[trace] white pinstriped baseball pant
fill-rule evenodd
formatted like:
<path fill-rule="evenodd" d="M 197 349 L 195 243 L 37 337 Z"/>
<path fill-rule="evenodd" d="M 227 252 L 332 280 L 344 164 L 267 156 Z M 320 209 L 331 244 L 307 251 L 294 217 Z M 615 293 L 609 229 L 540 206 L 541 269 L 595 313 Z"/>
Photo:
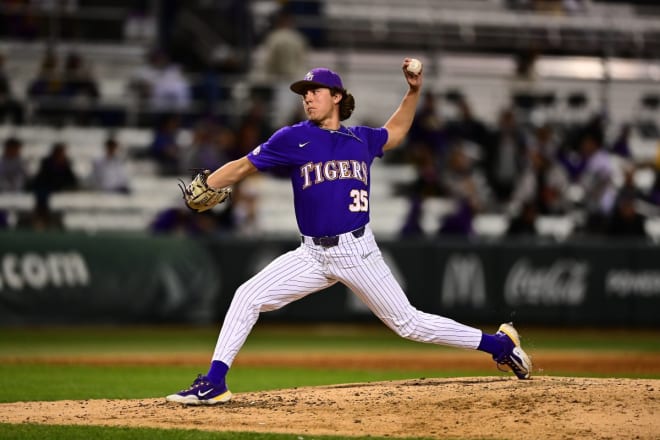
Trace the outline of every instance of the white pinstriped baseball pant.
<path fill-rule="evenodd" d="M 364 235 L 356 239 L 351 233 L 341 234 L 337 246 L 327 248 L 314 244 L 310 238 L 303 236 L 303 243 L 296 249 L 282 255 L 238 288 L 225 317 L 212 358 L 230 366 L 247 338 L 260 313 L 278 309 L 296 300 L 340 282 L 350 288 L 370 309 L 379 319 L 400 336 L 415 341 L 445 345 L 462 348 L 476 349 L 481 341 L 482 331 L 444 317 L 423 312 L 413 307 L 383 259 L 372 232 L 367 224 Z"/>

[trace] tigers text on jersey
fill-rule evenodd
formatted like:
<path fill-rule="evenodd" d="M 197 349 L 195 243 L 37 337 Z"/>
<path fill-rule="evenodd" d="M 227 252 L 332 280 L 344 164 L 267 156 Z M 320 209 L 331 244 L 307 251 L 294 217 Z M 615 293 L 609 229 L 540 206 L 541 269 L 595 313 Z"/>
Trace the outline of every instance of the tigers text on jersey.
<path fill-rule="evenodd" d="M 248 158 L 258 170 L 282 172 L 289 176 L 293 185 L 295 213 L 300 232 L 305 235 L 318 237 L 336 235 L 355 230 L 369 222 L 370 168 L 375 157 L 381 157 L 388 135 L 385 128 L 373 128 L 364 126 L 346 127 L 342 126 L 337 130 L 322 129 L 309 120 L 280 129 L 265 142 L 248 154 Z"/>

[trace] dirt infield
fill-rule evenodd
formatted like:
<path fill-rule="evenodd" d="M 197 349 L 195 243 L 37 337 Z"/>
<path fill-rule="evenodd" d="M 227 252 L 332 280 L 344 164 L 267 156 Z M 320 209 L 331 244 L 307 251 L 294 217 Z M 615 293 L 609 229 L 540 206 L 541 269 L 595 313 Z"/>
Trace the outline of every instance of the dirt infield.
<path fill-rule="evenodd" d="M 301 435 L 380 436 L 397 437 L 526 439 L 531 438 L 558 439 L 660 439 L 660 383 L 656 380 L 573 378 L 540 376 L 528 381 L 502 377 L 423 379 L 301 388 L 262 392 L 238 393 L 229 404 L 212 407 L 186 407 L 159 399 L 62 401 L 52 402 L 23 402 L 0 404 L 0 422 L 202 429 L 212 431 L 240 431 L 290 433 Z"/>

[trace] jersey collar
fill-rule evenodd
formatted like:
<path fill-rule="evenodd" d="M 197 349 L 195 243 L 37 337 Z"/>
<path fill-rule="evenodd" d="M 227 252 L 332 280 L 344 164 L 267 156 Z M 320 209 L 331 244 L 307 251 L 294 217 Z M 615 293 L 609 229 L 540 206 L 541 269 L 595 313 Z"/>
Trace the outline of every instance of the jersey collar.
<path fill-rule="evenodd" d="M 323 130 L 332 134 L 337 134 L 347 136 L 355 139 L 359 141 L 359 142 L 363 142 L 352 130 L 347 127 L 343 125 L 339 125 L 341 126 L 336 130 L 323 128 L 318 126 L 317 126 L 309 121 L 307 121 L 311 124 L 322 130 Z"/>

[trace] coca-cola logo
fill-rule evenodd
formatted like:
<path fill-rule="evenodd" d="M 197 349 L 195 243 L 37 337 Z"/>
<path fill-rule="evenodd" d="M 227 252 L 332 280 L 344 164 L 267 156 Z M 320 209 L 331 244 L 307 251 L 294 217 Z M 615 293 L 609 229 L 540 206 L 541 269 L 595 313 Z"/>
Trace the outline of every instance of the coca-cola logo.
<path fill-rule="evenodd" d="M 569 305 L 573 306 L 581 304 L 584 300 L 587 287 L 587 274 L 590 267 L 585 262 L 571 259 L 565 260 L 557 260 L 549 266 L 534 267 L 527 259 L 522 259 L 515 262 L 508 274 L 505 284 L 504 294 L 507 304 L 514 306 L 525 305 Z"/>

